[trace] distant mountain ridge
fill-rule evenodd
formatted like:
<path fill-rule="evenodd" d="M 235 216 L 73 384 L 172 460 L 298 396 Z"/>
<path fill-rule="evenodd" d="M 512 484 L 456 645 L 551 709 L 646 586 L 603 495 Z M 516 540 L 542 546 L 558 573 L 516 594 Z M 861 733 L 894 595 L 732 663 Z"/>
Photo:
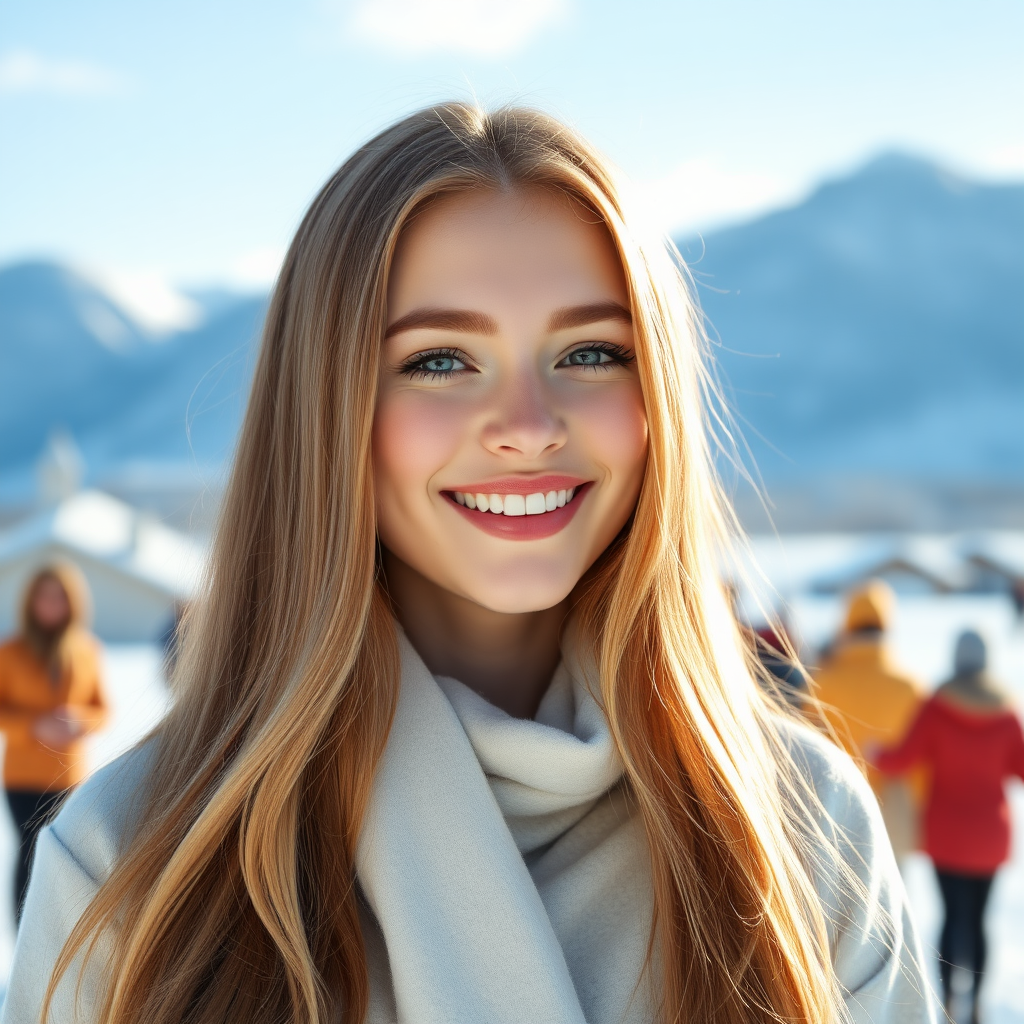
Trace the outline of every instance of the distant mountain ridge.
<path fill-rule="evenodd" d="M 212 295 L 205 323 L 156 342 L 94 284 L 73 271 L 49 262 L 20 263 L 0 271 L 0 501 L 23 501 L 33 486 L 32 468 L 53 430 L 70 432 L 84 454 L 89 482 L 103 482 L 127 466 L 151 464 L 154 470 L 179 472 L 190 465 L 203 472 L 219 469 L 230 457 L 248 389 L 255 346 L 266 302 L 265 297 Z"/>
<path fill-rule="evenodd" d="M 695 239 L 679 239 L 709 321 L 723 383 L 767 483 L 787 486 L 834 477 L 1024 482 L 1024 186 L 969 183 L 923 160 L 892 153 L 877 159 L 850 176 L 824 184 L 801 204 Z M 52 431 L 61 427 L 74 437 L 85 457 L 88 483 L 101 483 L 142 466 L 155 478 L 193 468 L 217 474 L 231 456 L 247 392 L 266 299 L 211 290 L 192 294 L 207 313 L 202 325 L 156 341 L 102 290 L 71 270 L 53 263 L 31 262 L 0 269 L 0 504 L 31 498 L 34 464 Z"/>
<path fill-rule="evenodd" d="M 943 479 L 1024 479 L 1024 186 L 970 183 L 920 159 L 888 153 L 846 178 L 824 184 L 801 204 L 698 239 L 680 239 L 680 249 L 690 264 L 709 324 L 727 392 L 766 479 L 791 479 L 818 475 L 885 474 Z"/>

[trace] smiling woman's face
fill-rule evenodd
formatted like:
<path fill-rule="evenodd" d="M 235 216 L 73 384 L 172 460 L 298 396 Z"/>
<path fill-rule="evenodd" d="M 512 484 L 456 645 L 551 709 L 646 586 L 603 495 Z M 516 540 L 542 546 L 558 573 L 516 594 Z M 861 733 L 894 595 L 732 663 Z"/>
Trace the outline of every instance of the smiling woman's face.
<path fill-rule="evenodd" d="M 379 537 L 386 550 L 436 585 L 493 611 L 512 613 L 542 610 L 560 603 L 627 522 L 637 500 L 646 461 L 647 426 L 634 357 L 634 339 L 624 273 L 607 229 L 563 196 L 533 188 L 527 191 L 466 193 L 437 202 L 410 223 L 399 244 L 389 285 L 388 322 L 374 430 L 374 463 Z"/>

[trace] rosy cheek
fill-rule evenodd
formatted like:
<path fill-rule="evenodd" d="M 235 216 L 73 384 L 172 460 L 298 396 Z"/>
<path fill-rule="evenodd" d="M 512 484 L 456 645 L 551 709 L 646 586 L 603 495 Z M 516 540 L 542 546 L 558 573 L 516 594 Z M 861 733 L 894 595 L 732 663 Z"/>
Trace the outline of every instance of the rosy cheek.
<path fill-rule="evenodd" d="M 578 410 L 583 422 L 587 450 L 594 461 L 608 467 L 621 484 L 638 485 L 646 459 L 648 434 L 646 416 L 641 392 L 638 384 L 608 390 L 595 401 Z"/>
<path fill-rule="evenodd" d="M 452 404 L 439 400 L 440 396 L 413 392 L 405 392 L 383 397 L 378 407 L 374 425 L 374 466 L 378 492 L 401 502 L 414 494 L 423 494 L 432 476 L 449 461 L 458 449 L 464 433 L 462 418 Z"/>

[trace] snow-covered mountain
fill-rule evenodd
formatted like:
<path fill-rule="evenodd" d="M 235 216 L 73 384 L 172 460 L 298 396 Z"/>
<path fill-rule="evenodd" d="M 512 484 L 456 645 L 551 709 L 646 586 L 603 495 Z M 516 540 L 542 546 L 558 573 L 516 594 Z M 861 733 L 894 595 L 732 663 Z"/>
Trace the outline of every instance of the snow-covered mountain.
<path fill-rule="evenodd" d="M 967 182 L 923 160 L 888 154 L 842 180 L 826 183 L 802 203 L 738 226 L 680 242 L 708 317 L 725 388 L 767 482 L 781 489 L 850 477 L 956 484 L 963 481 L 1024 485 L 1024 186 Z M 247 389 L 265 298 L 210 291 L 191 294 L 206 316 L 200 326 L 162 338 L 154 338 L 98 286 L 65 267 L 36 261 L 0 269 L 0 502 L 24 502 L 33 494 L 33 466 L 53 429 L 64 428 L 84 452 L 88 483 L 104 483 L 129 471 L 164 478 L 192 469 L 216 474 L 232 451 Z"/>
<path fill-rule="evenodd" d="M 90 484 L 116 478 L 125 467 L 149 466 L 155 474 L 179 475 L 190 467 L 204 473 L 217 470 L 230 455 L 244 404 L 265 298 L 217 293 L 196 296 L 207 317 L 196 328 L 154 339 L 92 281 L 56 263 L 33 262 L 14 265 L 0 271 L 0 502 L 23 502 L 33 489 L 32 467 L 54 429 L 70 433 L 82 451 Z"/>
<path fill-rule="evenodd" d="M 693 272 L 721 368 L 722 382 L 767 481 L 855 475 L 944 480 L 1024 480 L 1024 185 L 985 185 L 968 182 L 922 160 L 892 153 L 877 159 L 851 177 L 825 184 L 798 206 L 679 245 Z"/>

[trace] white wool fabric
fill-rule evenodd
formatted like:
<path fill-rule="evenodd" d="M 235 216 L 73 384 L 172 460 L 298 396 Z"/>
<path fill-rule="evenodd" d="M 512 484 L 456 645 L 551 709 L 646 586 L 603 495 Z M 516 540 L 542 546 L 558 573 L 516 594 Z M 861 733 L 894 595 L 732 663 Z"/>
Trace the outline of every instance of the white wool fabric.
<path fill-rule="evenodd" d="M 427 1024 L 458 1022 L 582 1024 L 587 1021 L 650 1022 L 653 1014 L 648 986 L 640 984 L 650 933 L 653 903 L 645 840 L 621 780 L 623 770 L 602 711 L 577 672 L 561 663 L 533 721 L 512 718 L 454 679 L 434 678 L 403 636 L 401 696 L 357 853 L 357 875 L 384 941 L 391 976 L 374 971 L 375 995 L 371 1023 L 396 1020 Z"/>
<path fill-rule="evenodd" d="M 513 719 L 455 680 L 433 677 L 405 638 L 401 636 L 402 682 L 395 720 L 377 775 L 357 853 L 357 870 L 371 984 L 370 1024 L 657 1024 L 657 962 L 645 969 L 653 908 L 649 856 L 642 826 L 603 714 L 570 644 L 534 720 Z M 829 924 L 833 962 L 851 1024 L 932 1024 L 935 1015 L 901 881 L 872 792 L 848 758 L 812 731 L 779 722 L 822 805 L 821 824 L 861 883 L 855 893 L 824 868 L 815 880 Z M 75 922 L 117 860 L 146 773 L 149 751 L 143 746 L 93 775 L 41 833 L 2 1019 L 3 1024 L 35 1022 L 56 957 Z M 75 1016 L 73 1010 L 75 971 L 59 985 L 51 1020 L 99 1024 L 96 990 L 104 979 L 102 955 L 87 970 Z"/>

